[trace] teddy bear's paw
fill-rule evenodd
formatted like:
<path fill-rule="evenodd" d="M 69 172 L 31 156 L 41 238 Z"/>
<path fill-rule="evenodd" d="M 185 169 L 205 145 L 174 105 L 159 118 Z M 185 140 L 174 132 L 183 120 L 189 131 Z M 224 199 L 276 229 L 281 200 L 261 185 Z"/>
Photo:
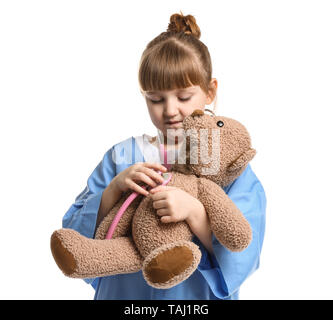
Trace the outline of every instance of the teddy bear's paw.
<path fill-rule="evenodd" d="M 156 288 L 165 289 L 173 287 L 186 279 L 196 270 L 201 258 L 201 253 L 198 246 L 189 241 L 182 240 L 164 245 L 152 251 L 146 258 L 143 263 L 143 275 L 148 284 Z"/>
<path fill-rule="evenodd" d="M 98 240 L 85 237 L 76 231 L 71 229 L 61 229 L 54 232 L 51 237 L 51 249 L 54 259 L 58 266 L 66 276 L 74 278 L 91 278 L 114 275 L 117 274 L 137 272 L 141 270 L 142 264 L 142 258 L 135 246 L 132 239 L 128 237 L 121 237 L 109 240 Z"/>

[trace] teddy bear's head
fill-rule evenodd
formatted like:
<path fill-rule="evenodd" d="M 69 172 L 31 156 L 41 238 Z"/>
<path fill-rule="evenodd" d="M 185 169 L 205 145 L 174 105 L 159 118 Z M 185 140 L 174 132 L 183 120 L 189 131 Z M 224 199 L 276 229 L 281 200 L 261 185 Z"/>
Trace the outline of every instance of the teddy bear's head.
<path fill-rule="evenodd" d="M 246 167 L 249 161 L 255 156 L 256 152 L 251 146 L 251 141 L 250 136 L 246 128 L 239 122 L 233 119 L 221 116 L 217 116 L 205 113 L 201 110 L 195 110 L 192 114 L 186 117 L 183 122 L 183 128 L 186 141 L 180 150 L 177 162 L 173 164 L 171 169 L 180 172 L 187 174 L 194 174 L 199 177 L 204 177 L 222 186 L 226 186 L 236 179 L 243 171 Z"/>

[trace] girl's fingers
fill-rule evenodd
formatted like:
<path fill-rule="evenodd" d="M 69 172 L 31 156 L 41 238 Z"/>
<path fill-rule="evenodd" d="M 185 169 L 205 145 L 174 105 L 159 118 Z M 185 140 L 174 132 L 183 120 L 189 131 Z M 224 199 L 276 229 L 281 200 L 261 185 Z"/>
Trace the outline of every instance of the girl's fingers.
<path fill-rule="evenodd" d="M 168 215 L 169 211 L 168 209 L 158 209 L 156 212 L 158 216 L 163 216 Z"/>
<path fill-rule="evenodd" d="M 144 161 L 143 166 L 157 170 L 159 170 L 163 172 L 167 172 L 167 168 L 162 165 L 158 163 L 146 162 L 145 163 Z"/>
<path fill-rule="evenodd" d="M 152 187 L 156 187 L 157 185 L 157 183 L 151 179 L 151 178 L 144 173 L 142 172 L 136 172 L 134 175 L 133 180 L 135 180 L 146 183 L 147 184 Z"/>
<path fill-rule="evenodd" d="M 155 171 L 149 168 L 142 168 L 142 172 L 144 173 L 148 176 L 152 178 L 159 184 L 163 183 L 164 181 L 163 177 Z"/>
<path fill-rule="evenodd" d="M 166 199 L 166 193 L 164 192 L 162 192 L 164 186 L 159 186 L 150 190 L 149 191 L 152 196 L 152 200 L 155 201 L 159 200 Z"/>
<path fill-rule="evenodd" d="M 176 189 L 174 188 L 176 187 L 168 186 L 158 186 L 154 188 L 149 191 L 153 194 L 161 191 L 168 191 Z"/>
<path fill-rule="evenodd" d="M 155 192 L 156 192 L 165 190 L 165 186 L 160 185 L 158 186 L 157 186 L 154 188 L 150 190 L 154 193 Z"/>
<path fill-rule="evenodd" d="M 167 208 L 167 202 L 164 200 L 159 200 L 157 201 L 153 201 L 153 206 L 156 210 L 157 209 Z"/>
<path fill-rule="evenodd" d="M 128 172 L 128 176 L 124 180 L 124 185 L 127 185 L 127 187 L 140 194 L 149 195 L 149 193 L 146 189 L 149 187 L 154 188 L 163 183 L 164 181 L 163 177 L 158 173 L 154 170 L 158 170 L 162 172 L 166 172 L 168 170 L 164 166 L 158 163 L 142 162 L 134 165 L 132 169 Z M 143 183 L 149 186 L 141 186 L 137 183 Z"/>
<path fill-rule="evenodd" d="M 174 221 L 171 216 L 162 216 L 160 220 L 162 223 L 169 223 L 174 222 Z"/>
<path fill-rule="evenodd" d="M 136 184 L 136 183 L 132 181 L 130 182 L 129 183 L 129 188 L 138 193 L 143 195 L 148 196 L 149 194 L 149 192 L 145 190 L 145 187 L 142 187 Z"/>

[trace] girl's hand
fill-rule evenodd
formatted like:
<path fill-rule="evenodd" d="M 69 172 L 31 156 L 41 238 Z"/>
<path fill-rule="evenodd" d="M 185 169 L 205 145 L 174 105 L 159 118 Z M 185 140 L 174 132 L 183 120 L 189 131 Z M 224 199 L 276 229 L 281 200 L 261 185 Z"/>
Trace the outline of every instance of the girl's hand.
<path fill-rule="evenodd" d="M 147 191 L 138 184 L 138 182 L 146 184 L 154 188 L 159 184 L 163 183 L 163 177 L 155 171 L 167 172 L 167 170 L 164 166 L 158 163 L 139 162 L 122 171 L 112 180 L 114 184 L 119 191 L 124 192 L 130 189 L 143 195 L 149 195 L 149 192 Z"/>
<path fill-rule="evenodd" d="M 176 222 L 185 220 L 190 221 L 194 217 L 200 212 L 200 213 L 204 210 L 203 206 L 200 201 L 193 197 L 188 193 L 179 188 L 174 187 L 170 186 L 158 186 L 150 191 L 153 202 L 153 206 L 157 211 L 157 215 L 161 217 L 161 222 L 165 223 Z"/>

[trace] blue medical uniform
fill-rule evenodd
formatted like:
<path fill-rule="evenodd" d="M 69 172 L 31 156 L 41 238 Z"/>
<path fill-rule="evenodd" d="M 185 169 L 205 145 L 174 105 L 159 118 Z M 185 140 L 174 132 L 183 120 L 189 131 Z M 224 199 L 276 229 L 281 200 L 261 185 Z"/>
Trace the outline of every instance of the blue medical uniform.
<path fill-rule="evenodd" d="M 197 237 L 193 235 L 193 241 L 199 246 L 202 253 L 202 257 L 197 269 L 190 277 L 181 283 L 169 289 L 157 289 L 147 285 L 141 272 L 88 279 L 83 280 L 95 288 L 95 300 L 109 299 L 116 300 L 139 299 L 148 300 L 157 299 L 176 300 L 181 299 L 188 300 L 239 299 L 239 289 L 242 284 L 259 266 L 260 255 L 263 243 L 265 228 L 266 199 L 265 192 L 260 182 L 248 164 L 243 173 L 232 183 L 223 189 L 245 216 L 252 228 L 253 238 L 249 246 L 241 252 L 232 252 L 223 247 L 212 234 L 212 240 L 214 254 L 210 254 L 201 243 Z M 119 173 L 134 163 L 146 161 L 136 142 L 135 138 L 131 137 L 115 145 L 107 151 L 100 162 L 89 177 L 85 188 L 77 197 L 63 218 L 63 227 L 73 229 L 89 238 L 93 238 L 96 225 L 96 220 L 103 191 L 113 178 Z"/>

